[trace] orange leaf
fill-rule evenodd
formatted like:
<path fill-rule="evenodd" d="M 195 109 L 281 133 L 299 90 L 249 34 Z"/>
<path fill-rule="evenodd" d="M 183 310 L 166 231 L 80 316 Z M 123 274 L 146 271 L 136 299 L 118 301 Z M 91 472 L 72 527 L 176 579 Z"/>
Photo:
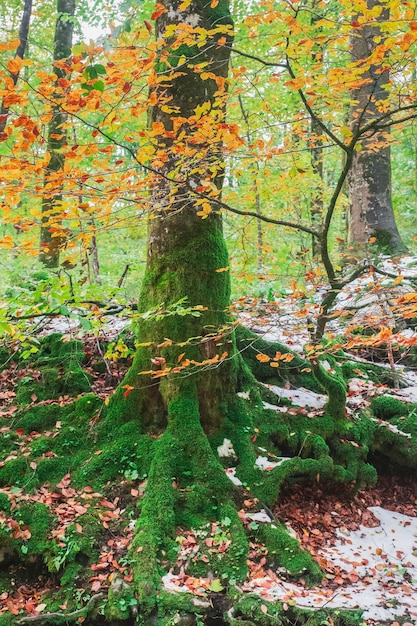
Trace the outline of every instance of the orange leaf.
<path fill-rule="evenodd" d="M 257 360 L 263 363 L 266 363 L 270 361 L 271 359 L 270 357 L 264 354 L 257 354 L 256 357 Z"/>
<path fill-rule="evenodd" d="M 9 59 L 8 64 L 7 62 L 7 67 L 9 71 L 12 75 L 17 75 L 20 71 L 22 67 L 23 63 L 22 59 L 21 58 L 16 56 L 13 59 Z"/>
<path fill-rule="evenodd" d="M 126 398 L 128 397 L 131 392 L 131 391 L 135 388 L 129 385 L 125 385 L 121 387 L 126 389 L 127 390 L 123 393 L 123 397 Z"/>

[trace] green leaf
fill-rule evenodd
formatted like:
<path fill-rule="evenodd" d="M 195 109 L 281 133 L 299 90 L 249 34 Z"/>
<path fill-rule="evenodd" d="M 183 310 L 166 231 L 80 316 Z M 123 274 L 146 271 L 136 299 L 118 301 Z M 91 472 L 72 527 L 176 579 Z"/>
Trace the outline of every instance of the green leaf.
<path fill-rule="evenodd" d="M 215 579 L 208 585 L 207 589 L 213 592 L 221 592 L 224 588 L 221 583 L 220 579 Z"/>

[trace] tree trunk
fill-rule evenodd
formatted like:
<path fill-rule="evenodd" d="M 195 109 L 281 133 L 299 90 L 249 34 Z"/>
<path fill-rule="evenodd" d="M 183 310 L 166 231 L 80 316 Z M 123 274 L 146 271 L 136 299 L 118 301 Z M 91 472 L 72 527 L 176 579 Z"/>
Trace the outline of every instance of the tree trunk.
<path fill-rule="evenodd" d="M 350 244 L 355 248 L 358 256 L 365 256 L 367 252 L 367 245 L 370 240 L 377 244 L 378 251 L 388 254 L 404 253 L 406 249 L 397 228 L 393 211 L 391 195 L 391 169 L 389 135 L 387 131 L 381 132 L 372 131 L 363 135 L 360 141 L 361 149 L 354 154 L 349 183 L 351 201 L 350 222 Z M 354 62 L 362 62 L 366 69 L 363 73 L 363 84 L 352 92 L 351 122 L 353 132 L 360 130 L 363 126 L 376 119 L 384 110 L 384 104 L 388 98 L 389 72 L 383 67 L 383 63 L 376 65 L 368 64 L 383 35 L 380 27 L 376 24 L 366 24 L 354 31 L 352 38 L 352 54 Z M 368 10 L 378 6 L 383 7 L 377 21 L 386 21 L 389 16 L 389 9 L 379 0 L 368 0 L 367 4 Z"/>
<path fill-rule="evenodd" d="M 210 3 L 194 0 L 190 3 L 165 1 L 155 26 L 160 49 L 155 75 L 151 79 L 150 133 L 154 141 L 154 153 L 148 165 L 154 173 L 146 268 L 139 301 L 138 346 L 132 366 L 110 402 L 98 427 L 98 437 L 120 437 L 121 432 L 137 428 L 138 465 L 147 477 L 146 491 L 135 526 L 135 537 L 129 549 L 135 589 L 144 615 L 154 611 L 165 568 L 177 561 L 176 528 L 199 529 L 226 519 L 230 545 L 225 553 L 211 553 L 203 575 L 241 580 L 246 576 L 249 542 L 234 500 L 240 498 L 219 459 L 218 447 L 228 441 L 233 450 L 224 464 L 234 463 L 240 480 L 250 486 L 252 494 L 264 502 L 274 502 L 281 485 L 289 474 L 330 477 L 346 480 L 359 479 L 361 465 L 342 459 L 343 466 L 335 466 L 322 436 L 311 437 L 312 459 L 297 457 L 285 469 L 264 476 L 256 463 L 255 443 L 264 415 L 260 389 L 242 357 L 259 340 L 248 332 L 235 339 L 235 323 L 229 318 L 230 276 L 220 214 L 209 194 L 219 197 L 223 183 L 222 134 L 225 121 L 228 64 L 232 39 L 232 25 L 228 0 Z M 257 537 L 293 576 L 308 570 L 311 579 L 320 579 L 319 569 L 278 524 L 257 530 Z M 329 438 L 345 436 L 343 385 L 338 388 L 338 406 L 330 420 Z M 276 436 L 275 444 L 290 433 L 278 430 L 275 415 L 260 446 Z M 321 384 L 329 387 L 329 396 L 334 397 L 335 381 L 317 364 Z M 201 570 L 191 562 L 185 566 L 190 575 Z M 276 355 L 285 349 L 277 343 L 268 348 Z M 254 348 L 252 358 L 257 365 L 260 348 Z M 308 362 L 303 361 L 303 371 L 311 372 Z M 301 444 L 306 456 L 311 447 Z M 329 399 L 329 412 L 334 408 Z"/>
<path fill-rule="evenodd" d="M 67 140 L 67 134 L 63 126 L 66 120 L 66 115 L 59 105 L 59 97 L 52 109 L 52 117 L 49 123 L 47 150 L 50 156 L 50 160 L 46 172 L 44 184 L 44 194 L 42 202 L 42 216 L 39 259 L 45 266 L 52 268 L 58 267 L 60 251 L 65 241 L 64 231 L 62 225 L 62 194 L 64 159 L 64 151 Z M 71 56 L 73 28 L 73 19 L 75 12 L 75 0 L 57 0 L 57 18 L 54 41 L 54 62 L 60 61 Z M 65 69 L 54 65 L 54 71 L 56 78 L 56 83 L 59 90 L 59 80 L 65 78 L 67 73 Z"/>

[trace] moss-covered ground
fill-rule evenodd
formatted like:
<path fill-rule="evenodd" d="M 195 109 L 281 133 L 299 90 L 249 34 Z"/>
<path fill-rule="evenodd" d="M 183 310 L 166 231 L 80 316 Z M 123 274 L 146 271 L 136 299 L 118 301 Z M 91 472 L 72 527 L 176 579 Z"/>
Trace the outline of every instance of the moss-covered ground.
<path fill-rule="evenodd" d="M 361 623 L 360 615 L 347 612 L 309 612 L 277 602 L 273 603 L 239 591 L 239 584 L 252 574 L 253 564 L 277 572 L 287 580 L 303 579 L 308 584 L 319 583 L 324 574 L 317 562 L 273 515 L 268 523 L 251 522 L 251 516 L 271 511 L 283 486 L 303 482 L 328 481 L 349 485 L 353 492 L 376 481 L 378 462 L 397 469 L 417 467 L 417 407 L 388 395 L 380 395 L 366 408 L 347 416 L 345 409 L 347 382 L 353 370 L 336 366 L 331 373 L 295 354 L 276 369 L 256 356 L 290 352 L 282 344 L 267 344 L 244 329 L 238 329 L 235 336 L 239 362 L 237 392 L 224 406 L 223 426 L 207 437 L 202 428 L 191 382 L 187 393 L 170 402 L 167 426 L 148 434 L 135 419 L 113 419 L 104 393 L 93 393 L 102 374 L 100 364 L 88 362 L 81 342 L 54 335 L 43 339 L 31 362 L 15 357 L 1 374 L 5 387 L 0 423 L 0 626 L 36 621 L 61 624 L 87 619 L 86 624 L 174 623 L 195 624 L 205 621 L 288 626 L 295 624 L 348 626 Z M 329 395 L 324 410 L 311 413 L 279 398 L 257 379 L 281 385 L 297 384 Z M 168 593 L 161 584 L 161 577 L 168 574 L 189 593 Z M 258 457 L 269 457 L 272 466 L 266 469 L 255 464 Z M 263 407 L 265 401 L 276 405 L 277 409 Z"/>

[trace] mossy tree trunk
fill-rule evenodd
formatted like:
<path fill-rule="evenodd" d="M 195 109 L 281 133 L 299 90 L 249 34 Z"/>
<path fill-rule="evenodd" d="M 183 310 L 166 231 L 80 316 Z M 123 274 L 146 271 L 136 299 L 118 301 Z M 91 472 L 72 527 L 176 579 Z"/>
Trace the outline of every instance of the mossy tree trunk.
<path fill-rule="evenodd" d="M 185 10 L 179 10 L 181 2 L 165 3 L 167 9 L 156 22 L 157 38 L 162 44 L 150 100 L 157 100 L 150 113 L 150 125 L 155 137 L 153 166 L 155 172 L 148 236 L 147 264 L 139 302 L 139 311 L 153 313 L 140 320 L 138 334 L 140 344 L 134 363 L 124 384 L 133 387 L 123 404 L 129 407 L 128 412 L 139 415 L 146 430 L 159 430 L 166 426 L 167 406 L 184 386 L 193 387 L 203 427 L 206 432 L 218 429 L 222 421 L 222 404 L 230 390 L 235 388 L 233 354 L 234 347 L 231 338 L 232 324 L 227 311 L 230 299 L 230 279 L 228 255 L 223 237 L 221 216 L 207 200 L 202 201 L 193 190 L 214 188 L 216 196 L 221 192 L 223 173 L 221 126 L 224 122 L 228 66 L 232 34 L 232 24 L 227 1 L 220 2 L 214 10 L 209 3 L 193 1 Z M 197 27 L 189 35 L 184 37 L 182 30 L 184 24 Z M 140 375 L 141 371 L 160 371 L 160 374 Z M 200 44 L 193 43 L 199 36 Z"/>
<path fill-rule="evenodd" d="M 47 148 L 50 158 L 45 177 L 44 186 L 44 194 L 42 202 L 42 213 L 39 260 L 47 267 L 58 268 L 60 252 L 65 240 L 62 227 L 62 194 L 64 159 L 64 151 L 67 141 L 67 133 L 63 126 L 66 120 L 66 115 L 59 105 L 59 98 L 63 88 L 59 83 L 60 79 L 64 79 L 68 71 L 61 65 L 54 65 L 54 72 L 56 76 L 57 94 L 57 103 L 53 106 L 48 129 L 48 141 Z M 75 8 L 75 0 L 57 0 L 57 17 L 54 40 L 54 63 L 70 57 L 71 53 Z"/>
<path fill-rule="evenodd" d="M 373 129 L 361 137 L 361 149 L 354 152 L 349 182 L 351 202 L 350 221 L 350 243 L 356 248 L 358 256 L 367 256 L 367 243 L 374 238 L 378 250 L 386 254 L 404 253 L 406 249 L 398 230 L 393 212 L 391 192 L 391 162 L 389 129 L 377 132 Z M 352 130 L 356 132 L 369 123 L 377 119 L 385 110 L 388 97 L 389 73 L 383 65 L 383 58 L 377 65 L 371 61 L 383 36 L 383 32 L 377 22 L 373 24 L 368 22 L 353 32 L 351 53 L 354 62 L 364 61 L 363 84 L 352 92 L 352 99 L 354 103 L 351 108 Z M 384 2 L 377 0 L 368 0 L 366 7 L 370 10 L 376 7 L 383 7 L 378 20 L 381 24 L 389 18 L 389 10 Z"/>
<path fill-rule="evenodd" d="M 256 463 L 256 438 L 262 447 L 274 437 L 275 447 L 295 433 L 289 428 L 280 426 L 274 414 L 265 417 L 259 387 L 240 353 L 248 353 L 255 336 L 236 336 L 234 321 L 229 317 L 230 277 L 220 214 L 211 198 L 220 196 L 224 173 L 222 131 L 228 127 L 225 121 L 228 68 L 233 29 L 228 0 L 216 3 L 194 0 L 190 3 L 165 2 L 155 25 L 160 54 L 151 83 L 149 124 L 155 150 L 150 163 L 154 176 L 148 237 L 147 264 L 139 301 L 138 346 L 133 363 L 99 423 L 99 436 L 113 438 L 137 423 L 138 466 L 147 478 L 146 494 L 139 505 L 134 538 L 129 551 L 135 587 L 143 616 L 157 610 L 162 617 L 161 577 L 178 562 L 177 528 L 206 529 L 214 519 L 221 525 L 231 543 L 225 553 L 211 553 L 206 561 L 184 565 L 190 575 L 217 577 L 221 580 L 242 580 L 246 574 L 249 538 L 238 514 L 237 500 L 243 499 L 225 473 L 216 449 L 227 439 L 234 449 L 225 464 L 233 463 L 240 480 L 251 488 L 251 493 L 262 501 L 272 503 L 289 474 L 332 477 L 342 480 L 355 480 L 359 475 L 342 450 L 340 467 L 331 459 L 327 438 L 340 448 L 338 437 L 344 430 L 344 399 L 325 427 L 318 423 L 320 433 L 311 434 L 311 423 L 299 425 L 299 445 L 309 459 L 296 456 L 290 464 L 265 476 Z M 257 531 L 273 559 L 294 576 L 308 570 L 310 579 L 320 580 L 320 569 L 279 524 Z M 117 618 L 112 600 L 108 614 L 110 621 Z M 269 348 L 275 353 L 282 348 L 276 343 Z"/>
<path fill-rule="evenodd" d="M 223 169 L 221 129 L 225 121 L 228 69 L 233 27 L 228 0 L 222 0 L 213 8 L 210 2 L 194 0 L 186 6 L 179 1 L 162 3 L 164 8 L 156 22 L 156 34 L 160 50 L 150 97 L 154 104 L 149 116 L 154 142 L 154 154 L 151 165 L 155 173 L 148 236 L 147 264 L 139 301 L 139 311 L 143 314 L 138 329 L 139 346 L 131 369 L 110 404 L 106 422 L 114 427 L 136 418 L 140 432 L 158 434 L 148 475 L 147 491 L 136 528 L 136 535 L 131 549 L 137 590 L 144 610 L 153 606 L 161 574 L 158 564 L 162 548 L 167 554 L 175 537 L 175 527 L 179 522 L 189 527 L 197 527 L 205 520 L 228 516 L 236 540 L 227 558 L 241 575 L 245 571 L 246 537 L 232 502 L 233 486 L 211 448 L 207 435 L 214 436 L 224 428 L 229 400 L 236 398 L 237 380 L 233 324 L 228 315 L 230 292 L 229 260 L 222 232 L 222 218 L 209 199 L 202 199 L 198 191 L 220 195 L 223 181 Z"/>

